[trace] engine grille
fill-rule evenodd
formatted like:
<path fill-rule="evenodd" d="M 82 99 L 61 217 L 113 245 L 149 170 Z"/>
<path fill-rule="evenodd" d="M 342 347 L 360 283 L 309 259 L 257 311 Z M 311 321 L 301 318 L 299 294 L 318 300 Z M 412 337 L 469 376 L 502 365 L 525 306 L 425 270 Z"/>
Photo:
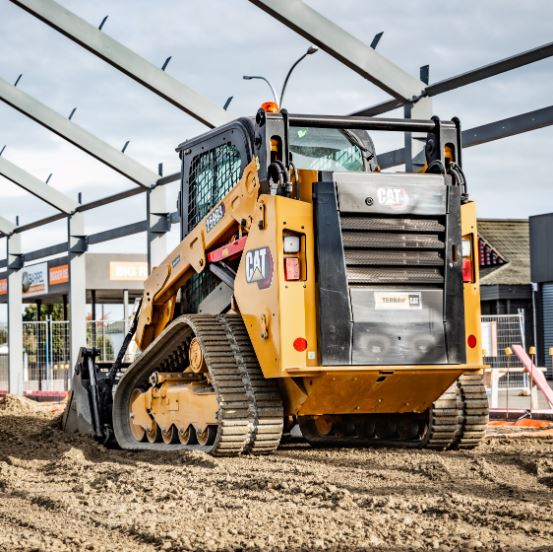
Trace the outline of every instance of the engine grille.
<path fill-rule="evenodd" d="M 340 218 L 348 284 L 356 286 L 371 285 L 400 285 L 421 284 L 441 287 L 444 280 L 444 238 L 445 226 L 439 218 L 425 218 L 361 217 L 342 213 Z"/>

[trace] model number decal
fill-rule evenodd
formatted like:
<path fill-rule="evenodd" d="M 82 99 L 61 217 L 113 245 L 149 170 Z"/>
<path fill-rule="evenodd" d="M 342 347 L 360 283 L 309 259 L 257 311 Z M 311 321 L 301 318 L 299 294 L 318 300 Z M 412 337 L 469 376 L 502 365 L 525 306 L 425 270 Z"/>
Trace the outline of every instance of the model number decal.
<path fill-rule="evenodd" d="M 245 255 L 245 275 L 247 284 L 256 283 L 260 289 L 265 289 L 271 286 L 273 274 L 273 260 L 269 247 L 263 247 L 247 251 Z"/>
<path fill-rule="evenodd" d="M 206 231 L 209 232 L 218 224 L 223 217 L 225 213 L 225 208 L 223 202 L 221 204 L 214 208 L 211 213 L 207 217 L 205 223 Z"/>
<path fill-rule="evenodd" d="M 376 310 L 404 310 L 421 309 L 422 307 L 421 292 L 374 292 L 374 301 Z"/>

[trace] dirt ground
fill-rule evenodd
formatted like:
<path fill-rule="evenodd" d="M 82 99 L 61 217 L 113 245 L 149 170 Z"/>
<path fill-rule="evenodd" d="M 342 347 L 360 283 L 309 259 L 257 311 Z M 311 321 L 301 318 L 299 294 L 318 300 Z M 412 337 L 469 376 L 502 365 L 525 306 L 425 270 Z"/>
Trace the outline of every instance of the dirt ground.
<path fill-rule="evenodd" d="M 512 439 L 504 436 L 491 437 L 477 452 L 438 452 L 400 450 L 315 450 L 301 444 L 285 446 L 271 457 L 244 457 L 236 459 L 216 459 L 200 453 L 140 454 L 109 450 L 91 441 L 59 432 L 53 422 L 55 413 L 30 401 L 8 397 L 0 402 L 0 551 L 50 551 L 111 550 L 115 551 L 194 550 L 338 550 L 349 551 L 442 550 L 553 551 L 553 437 Z"/>

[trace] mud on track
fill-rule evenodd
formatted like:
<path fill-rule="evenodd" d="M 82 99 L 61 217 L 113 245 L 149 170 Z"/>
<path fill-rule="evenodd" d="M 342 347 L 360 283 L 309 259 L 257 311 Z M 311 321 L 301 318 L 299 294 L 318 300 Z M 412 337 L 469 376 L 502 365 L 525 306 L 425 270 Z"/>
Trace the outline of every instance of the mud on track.
<path fill-rule="evenodd" d="M 553 439 L 491 439 L 476 452 L 436 452 L 396 450 L 315 450 L 303 445 L 283 447 L 274 456 L 215 459 L 200 453 L 143 454 L 109 451 L 91 441 L 59 432 L 53 424 L 54 414 L 29 402 L 8 397 L 0 406 L 0 551 L 153 550 L 347 550 L 456 550 L 553 551 Z"/>

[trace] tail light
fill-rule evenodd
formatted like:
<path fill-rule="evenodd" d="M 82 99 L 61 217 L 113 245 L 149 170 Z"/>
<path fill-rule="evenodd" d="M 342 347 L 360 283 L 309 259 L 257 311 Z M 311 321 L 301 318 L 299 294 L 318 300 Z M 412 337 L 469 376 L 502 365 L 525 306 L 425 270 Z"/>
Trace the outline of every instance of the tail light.
<path fill-rule="evenodd" d="M 464 283 L 471 283 L 475 281 L 474 274 L 473 249 L 472 244 L 472 236 L 467 238 L 463 238 L 462 243 L 462 275 Z"/>
<path fill-rule="evenodd" d="M 285 264 L 285 280 L 290 281 L 296 281 L 302 279 L 302 261 L 303 255 L 301 255 L 301 241 L 300 235 L 290 233 L 286 233 L 283 238 L 283 252 L 288 255 L 284 258 Z M 300 254 L 299 256 L 293 256 L 289 254 Z"/>
<path fill-rule="evenodd" d="M 285 257 L 285 279 L 288 281 L 300 280 L 301 273 L 300 260 L 298 257 Z"/>

